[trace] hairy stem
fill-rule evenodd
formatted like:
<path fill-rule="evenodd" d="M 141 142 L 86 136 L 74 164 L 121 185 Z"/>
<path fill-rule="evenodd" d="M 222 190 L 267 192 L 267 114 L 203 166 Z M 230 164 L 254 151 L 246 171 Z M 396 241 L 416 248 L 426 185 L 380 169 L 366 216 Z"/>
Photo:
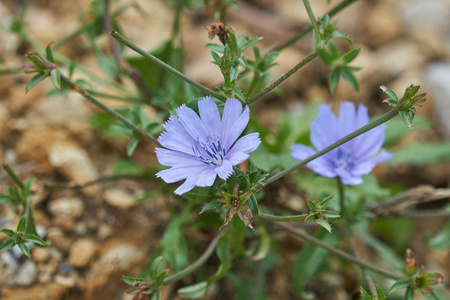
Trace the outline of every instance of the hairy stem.
<path fill-rule="evenodd" d="M 311 24 L 316 35 L 319 36 L 319 29 L 317 23 L 317 21 L 315 17 L 309 2 L 308 0 L 303 0 L 304 5 L 310 19 Z"/>
<path fill-rule="evenodd" d="M 295 215 L 281 216 L 277 216 L 260 212 L 259 211 L 258 217 L 265 220 L 269 221 L 282 222 L 289 222 L 304 221 L 304 219 L 308 216 L 307 214 Z"/>
<path fill-rule="evenodd" d="M 193 272 L 206 262 L 212 254 L 213 253 L 219 239 L 221 237 L 226 233 L 226 229 L 217 234 L 215 237 L 210 243 L 203 254 L 199 257 L 199 259 L 192 264 L 181 271 L 171 276 L 167 277 L 164 281 L 163 285 L 167 285 L 171 283 L 175 282 L 183 278 Z"/>
<path fill-rule="evenodd" d="M 259 185 L 254 187 L 257 189 L 267 185 L 283 177 L 299 168 L 304 166 L 311 161 L 323 155 L 345 143 L 370 130 L 382 124 L 395 117 L 399 113 L 393 109 L 384 115 L 351 133 L 341 139 L 319 151 L 305 159 L 282 171 L 270 177 L 266 180 L 262 186 Z"/>
<path fill-rule="evenodd" d="M 305 36 L 314 29 L 310 26 L 299 33 L 286 42 L 274 48 L 270 51 L 281 51 L 289 47 Z M 334 8 L 332 9 L 326 14 L 324 15 L 328 15 L 331 17 L 335 15 L 342 10 L 351 4 L 359 0 L 344 0 L 338 5 Z"/>
<path fill-rule="evenodd" d="M 158 143 L 157 139 L 152 135 L 148 133 L 144 130 L 138 127 L 129 120 L 109 107 L 104 104 L 94 97 L 89 93 L 73 82 L 65 76 L 61 74 L 61 80 L 70 85 L 72 89 L 80 94 L 85 98 L 98 107 L 116 119 L 122 121 L 125 125 L 131 129 L 136 133 L 140 134 L 141 136 L 149 139 L 157 143 Z"/>
<path fill-rule="evenodd" d="M 16 185 L 20 187 L 20 189 L 24 190 L 25 189 L 25 185 L 24 184 L 8 164 L 4 162 L 2 166 L 5 171 L 13 181 Z"/>
<path fill-rule="evenodd" d="M 254 96 L 248 99 L 246 102 L 247 105 L 251 104 L 263 96 L 271 91 L 300 69 L 308 63 L 318 56 L 318 54 L 317 53 L 313 53 L 308 56 L 301 61 L 290 70 L 274 82 L 265 88 L 263 89 Z"/>
<path fill-rule="evenodd" d="M 127 39 L 122 35 L 116 31 L 111 31 L 110 35 L 128 47 L 159 66 L 170 72 L 186 82 L 190 84 L 194 87 L 220 100 L 225 101 L 226 97 L 221 94 L 214 91 L 208 88 L 193 80 L 171 66 L 160 60 L 151 54 L 136 45 Z"/>
<path fill-rule="evenodd" d="M 353 256 L 348 253 L 329 245 L 314 237 L 289 225 L 277 222 L 276 225 L 283 228 L 297 236 L 301 238 L 311 242 L 339 256 L 360 266 L 380 274 L 388 278 L 396 280 L 403 279 L 404 277 L 395 273 L 385 270 L 373 265 Z"/>

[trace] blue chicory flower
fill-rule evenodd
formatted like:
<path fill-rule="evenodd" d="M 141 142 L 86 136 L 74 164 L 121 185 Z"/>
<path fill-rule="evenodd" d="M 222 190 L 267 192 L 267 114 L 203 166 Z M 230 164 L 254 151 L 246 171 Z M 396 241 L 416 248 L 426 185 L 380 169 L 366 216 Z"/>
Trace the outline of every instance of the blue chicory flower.
<path fill-rule="evenodd" d="M 171 183 L 186 179 L 184 183 L 175 190 L 175 194 L 180 195 L 191 190 L 194 186 L 205 187 L 211 186 L 216 179 L 216 175 L 225 180 L 233 173 L 233 167 L 249 158 L 249 153 L 253 152 L 260 144 L 259 133 L 248 134 L 238 139 L 249 122 L 249 110 L 247 106 L 242 112 L 242 104 L 236 99 L 227 99 L 225 104 L 222 119 L 217 106 L 209 96 L 198 102 L 200 117 L 191 109 L 183 105 L 177 109 L 177 117 L 172 117 L 163 125 L 166 131 L 161 134 L 158 140 L 164 148 L 156 148 L 157 157 L 160 164 L 172 167 L 155 174 L 166 182 Z"/>
<path fill-rule="evenodd" d="M 391 158 L 392 154 L 381 148 L 384 141 L 385 133 L 385 125 L 383 124 L 351 140 L 307 164 L 308 168 L 321 175 L 330 178 L 339 177 L 344 184 L 349 185 L 355 185 L 360 184 L 364 181 L 360 176 L 370 173 L 376 164 L 387 160 Z M 291 153 L 294 158 L 300 161 L 335 142 L 352 132 L 369 123 L 367 107 L 360 103 L 357 110 L 352 102 L 342 102 L 340 106 L 338 116 L 334 115 L 329 105 L 321 105 L 316 118 L 311 125 L 310 140 L 315 149 L 299 144 L 295 144 L 291 146 Z"/>

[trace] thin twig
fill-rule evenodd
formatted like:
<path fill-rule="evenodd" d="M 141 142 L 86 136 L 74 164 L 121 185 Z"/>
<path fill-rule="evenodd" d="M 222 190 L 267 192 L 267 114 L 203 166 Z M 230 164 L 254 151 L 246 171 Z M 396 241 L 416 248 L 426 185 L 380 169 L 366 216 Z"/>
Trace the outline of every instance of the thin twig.
<path fill-rule="evenodd" d="M 384 214 L 374 216 L 378 219 L 404 218 L 437 218 L 441 217 L 445 218 L 450 217 L 450 211 L 442 210 L 432 210 L 410 211 L 394 211 Z"/>
<path fill-rule="evenodd" d="M 110 35 L 128 47 L 159 66 L 170 72 L 186 82 L 190 84 L 194 87 L 220 100 L 225 101 L 227 97 L 210 89 L 193 80 L 171 66 L 160 60 L 151 54 L 136 45 L 127 39 L 122 35 L 116 31 L 111 31 Z"/>
<path fill-rule="evenodd" d="M 265 220 L 269 221 L 282 222 L 293 222 L 304 221 L 304 219 L 309 215 L 305 214 L 298 215 L 278 216 L 259 212 L 258 217 Z"/>
<path fill-rule="evenodd" d="M 167 277 L 164 281 L 163 285 L 167 285 L 174 282 L 179 280 L 193 272 L 206 262 L 212 254 L 213 253 L 218 241 L 226 232 L 226 230 L 222 230 L 224 231 L 220 231 L 210 243 L 203 254 L 192 264 L 181 271 L 171 276 Z"/>
<path fill-rule="evenodd" d="M 9 176 L 18 187 L 22 190 L 26 189 L 24 184 L 7 163 L 3 162 L 2 166 L 4 170 Z"/>
<path fill-rule="evenodd" d="M 126 118 L 112 109 L 101 102 L 85 90 L 83 89 L 61 73 L 61 80 L 70 85 L 72 89 L 80 94 L 85 98 L 98 107 L 116 119 L 118 119 L 124 123 L 124 124 L 135 132 L 139 134 L 143 137 L 147 138 L 157 143 L 159 143 L 155 137 L 144 130 L 138 127 Z"/>
<path fill-rule="evenodd" d="M 119 49 L 114 39 L 108 33 L 112 31 L 111 19 L 109 12 L 109 0 L 104 0 L 104 24 L 106 33 L 107 33 L 109 45 L 114 58 L 120 69 L 129 75 L 130 77 L 146 96 L 148 100 L 153 96 L 144 81 L 141 75 L 137 69 L 131 66 L 125 62 L 121 56 Z"/>
<path fill-rule="evenodd" d="M 302 231 L 298 230 L 294 227 L 283 223 L 275 222 L 276 225 L 283 228 L 297 236 L 313 243 L 343 258 L 359 265 L 370 270 L 392 279 L 397 280 L 404 278 L 404 276 L 382 269 L 376 266 L 366 262 L 351 255 L 339 249 L 329 245 L 314 237 Z"/>
<path fill-rule="evenodd" d="M 255 95 L 247 100 L 246 103 L 247 105 L 251 104 L 263 96 L 271 91 L 300 69 L 308 63 L 318 56 L 318 54 L 317 53 L 313 53 L 308 56 L 296 65 L 290 70 L 274 82 L 265 88 L 263 89 Z"/>

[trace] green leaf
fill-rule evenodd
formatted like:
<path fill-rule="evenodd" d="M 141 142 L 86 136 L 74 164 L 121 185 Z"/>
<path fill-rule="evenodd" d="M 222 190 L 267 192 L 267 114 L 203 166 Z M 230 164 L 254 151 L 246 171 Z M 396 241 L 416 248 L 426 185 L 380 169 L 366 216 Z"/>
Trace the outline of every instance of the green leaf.
<path fill-rule="evenodd" d="M 353 73 L 353 70 L 348 67 L 344 67 L 343 69 L 342 67 L 342 75 L 343 79 L 349 83 L 354 89 L 355 91 L 359 91 L 359 83 Z"/>
<path fill-rule="evenodd" d="M 162 286 L 166 277 L 167 277 L 169 271 L 167 270 L 163 272 L 162 272 L 156 276 L 155 281 L 156 286 Z"/>
<path fill-rule="evenodd" d="M 59 68 L 58 67 L 54 69 L 50 72 L 50 73 L 53 84 L 57 90 L 62 91 L 61 82 L 61 77 L 59 72 Z"/>
<path fill-rule="evenodd" d="M 43 247 L 47 246 L 47 245 L 43 239 L 38 236 L 34 234 L 26 234 L 24 238 L 25 242 L 28 242 L 36 244 Z"/>
<path fill-rule="evenodd" d="M 31 258 L 31 254 L 29 249 L 25 243 L 21 243 L 19 244 L 18 245 L 19 249 L 21 250 L 23 254 L 27 256 L 29 258 Z"/>
<path fill-rule="evenodd" d="M 214 60 L 214 62 L 212 63 L 214 63 L 220 67 L 222 64 L 221 58 L 220 57 L 216 52 L 212 51 L 210 51 L 211 54 Z"/>
<path fill-rule="evenodd" d="M 157 277 L 158 271 L 160 267 L 160 264 L 163 262 L 164 258 L 163 256 L 157 256 L 153 261 L 151 265 L 149 273 L 150 277 L 151 278 L 153 279 Z"/>
<path fill-rule="evenodd" d="M 213 51 L 220 53 L 224 53 L 224 46 L 222 45 L 211 43 L 209 43 L 205 45 L 205 47 Z"/>
<path fill-rule="evenodd" d="M 197 299 L 203 297 L 206 293 L 208 287 L 208 283 L 205 281 L 198 283 L 185 287 L 182 288 L 178 290 L 178 295 L 183 298 L 190 299 Z"/>
<path fill-rule="evenodd" d="M 407 111 L 399 111 L 399 115 L 400 115 L 405 125 L 410 129 L 414 128 L 413 127 L 413 118 L 411 114 Z"/>
<path fill-rule="evenodd" d="M 364 300 L 374 300 L 373 296 L 372 298 L 362 287 L 360 289 L 361 295 L 363 299 Z"/>
<path fill-rule="evenodd" d="M 0 247 L 0 252 L 3 251 L 9 250 L 10 249 L 15 246 L 15 244 L 14 239 L 10 238 L 3 242 L 3 243 Z"/>
<path fill-rule="evenodd" d="M 342 38 L 346 40 L 351 44 L 352 44 L 352 40 L 345 34 L 340 32 L 335 31 L 332 33 L 332 37 Z"/>
<path fill-rule="evenodd" d="M 426 243 L 432 248 L 435 249 L 445 249 L 449 247 L 450 247 L 450 222 L 448 222 L 446 226 L 437 234 Z"/>
<path fill-rule="evenodd" d="M 354 48 L 348 51 L 342 56 L 342 60 L 346 63 L 348 63 L 355 59 L 356 57 L 359 53 L 361 49 L 361 47 L 356 47 L 358 48 Z"/>
<path fill-rule="evenodd" d="M 337 213 L 333 211 L 325 210 L 324 211 L 323 209 L 322 214 L 325 218 L 340 218 L 340 215 Z"/>
<path fill-rule="evenodd" d="M 47 76 L 47 74 L 40 72 L 41 73 L 37 73 L 34 77 L 33 76 L 27 84 L 25 90 L 26 93 L 39 83 L 44 80 Z"/>
<path fill-rule="evenodd" d="M 17 227 L 16 231 L 22 233 L 25 231 L 26 224 L 27 220 L 27 214 L 23 214 L 25 215 L 22 215 L 17 226 Z"/>
<path fill-rule="evenodd" d="M 131 139 L 127 146 L 127 154 L 130 158 L 134 152 L 136 148 L 139 144 L 141 140 L 142 139 L 138 138 L 135 137 Z"/>
<path fill-rule="evenodd" d="M 122 279 L 125 283 L 129 285 L 134 286 L 139 283 L 142 282 L 146 281 L 146 279 L 141 277 L 131 277 L 122 275 Z"/>
<path fill-rule="evenodd" d="M 240 51 L 244 51 L 245 50 L 257 42 L 263 39 L 263 37 L 256 37 L 246 42 L 241 46 L 240 47 Z"/>
<path fill-rule="evenodd" d="M 408 287 L 405 293 L 405 295 L 404 300 L 414 300 L 414 289 L 410 287 Z"/>
<path fill-rule="evenodd" d="M 152 294 L 150 300 L 160 300 L 161 296 L 161 290 L 158 290 Z"/>
<path fill-rule="evenodd" d="M 377 296 L 378 298 L 378 300 L 386 300 L 386 297 L 384 292 L 380 286 L 376 284 L 375 284 Z"/>
<path fill-rule="evenodd" d="M 8 229 L 2 229 L 1 231 L 0 229 L 0 233 L 2 233 L 9 236 L 9 237 L 13 237 L 15 234 L 16 233 L 12 230 Z"/>
<path fill-rule="evenodd" d="M 6 204 L 11 203 L 13 202 L 13 198 L 10 195 L 6 194 L 0 194 L 0 204 Z"/>
<path fill-rule="evenodd" d="M 216 200 L 214 200 L 204 205 L 201 210 L 200 213 L 201 214 L 206 211 L 211 210 L 216 210 L 222 208 L 222 206 L 225 204 Z"/>
<path fill-rule="evenodd" d="M 336 59 L 336 57 L 334 56 L 329 52 L 325 49 L 321 48 L 317 48 L 316 51 L 323 63 L 327 66 L 332 66 L 334 63 Z"/>
<path fill-rule="evenodd" d="M 331 230 L 331 225 L 326 221 L 323 219 L 316 219 L 315 222 L 316 223 L 321 226 L 329 232 L 331 233 L 332 229 Z"/>
<path fill-rule="evenodd" d="M 330 92 L 333 93 L 335 92 L 341 75 L 341 73 L 340 69 L 334 69 L 330 71 L 328 81 L 329 79 L 329 82 Z"/>
<path fill-rule="evenodd" d="M 402 138 L 411 133 L 411 130 L 404 126 L 404 122 L 399 118 L 393 118 L 386 123 L 387 129 L 385 133 L 384 145 L 391 145 L 399 142 Z M 421 116 L 417 116 L 414 120 L 414 125 L 416 129 L 432 129 L 432 125 L 431 121 Z"/>
<path fill-rule="evenodd" d="M 313 201 L 309 200 L 307 200 L 307 203 L 310 208 L 311 212 L 316 213 L 318 211 L 318 207 L 317 206 Z"/>
<path fill-rule="evenodd" d="M 308 241 L 302 248 L 294 264 L 292 271 L 292 287 L 295 293 L 299 295 L 303 293 L 304 288 L 312 275 L 313 275 L 321 264 L 326 261 L 328 255 L 328 251 Z M 325 229 L 320 229 L 315 235 L 316 238 L 322 241 L 327 244 L 332 246 L 336 245 L 340 238 L 337 234 L 332 234 L 328 233 Z"/>
<path fill-rule="evenodd" d="M 319 203 L 319 205 L 321 208 L 325 208 L 329 207 L 334 199 L 335 195 L 333 194 L 331 195 Z"/>
<path fill-rule="evenodd" d="M 400 289 L 404 289 L 409 287 L 410 286 L 410 282 L 408 278 L 404 279 L 402 279 L 395 282 L 391 287 L 389 291 L 389 295 L 390 294 Z"/>

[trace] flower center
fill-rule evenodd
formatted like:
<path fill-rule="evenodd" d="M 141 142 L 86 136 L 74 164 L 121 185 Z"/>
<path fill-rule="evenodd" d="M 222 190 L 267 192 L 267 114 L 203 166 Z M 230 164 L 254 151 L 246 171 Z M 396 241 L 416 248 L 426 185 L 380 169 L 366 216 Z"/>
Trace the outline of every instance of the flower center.
<path fill-rule="evenodd" d="M 336 154 L 334 158 L 333 163 L 336 168 L 348 169 L 353 167 L 355 163 L 354 160 L 353 155 L 347 151 L 342 149 L 338 148 Z"/>
<path fill-rule="evenodd" d="M 226 152 L 222 145 L 220 141 L 220 136 L 209 136 L 204 144 L 197 140 L 197 145 L 191 146 L 195 156 L 203 163 L 209 165 L 215 165 L 213 166 L 221 165 L 223 160 L 226 155 Z"/>

